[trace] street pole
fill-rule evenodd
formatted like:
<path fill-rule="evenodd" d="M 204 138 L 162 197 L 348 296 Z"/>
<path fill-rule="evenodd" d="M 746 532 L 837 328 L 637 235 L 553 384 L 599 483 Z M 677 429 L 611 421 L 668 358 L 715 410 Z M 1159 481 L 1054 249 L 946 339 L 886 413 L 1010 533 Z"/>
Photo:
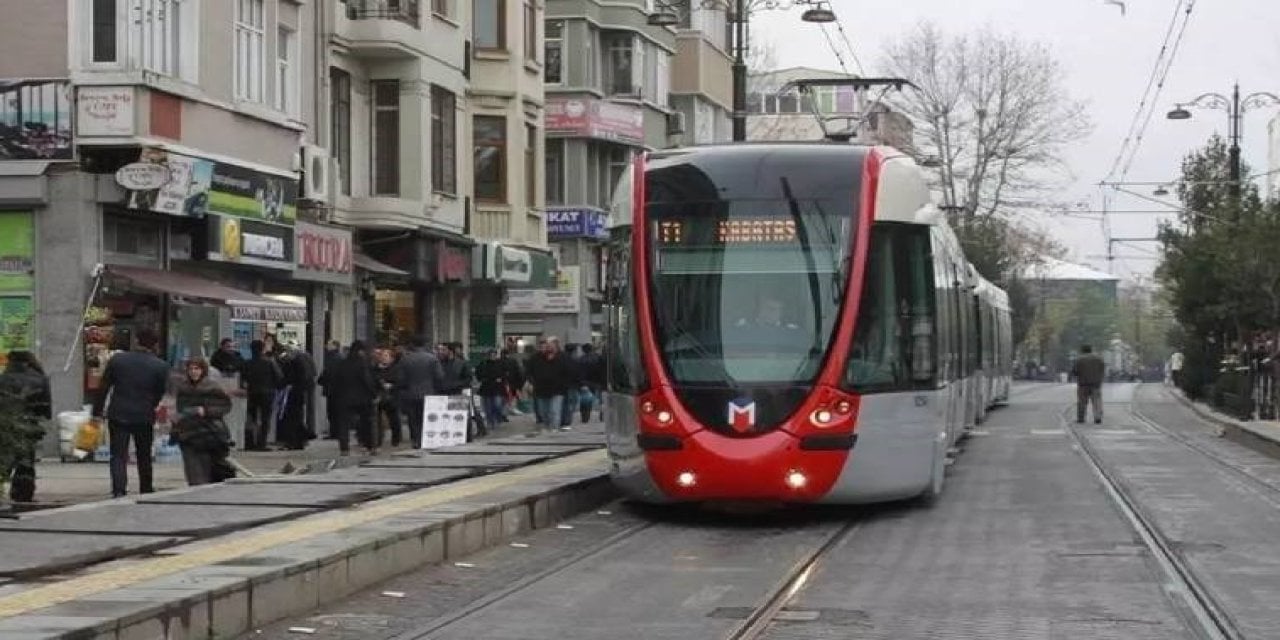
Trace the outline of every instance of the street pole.
<path fill-rule="evenodd" d="M 1231 139 L 1231 145 L 1229 150 L 1230 174 L 1229 178 L 1230 182 L 1229 191 L 1234 202 L 1238 202 L 1240 198 L 1242 189 L 1241 180 L 1241 152 L 1240 145 L 1242 134 L 1242 123 L 1243 117 L 1240 99 L 1240 90 L 1238 83 L 1234 86 L 1230 118 L 1229 134 Z M 1239 214 L 1238 208 L 1236 212 L 1237 218 Z"/>
<path fill-rule="evenodd" d="M 732 67 L 733 83 L 733 141 L 738 142 L 746 141 L 746 112 L 747 68 L 746 62 L 747 36 L 747 24 L 748 18 L 745 0 L 735 0 L 735 53 Z"/>

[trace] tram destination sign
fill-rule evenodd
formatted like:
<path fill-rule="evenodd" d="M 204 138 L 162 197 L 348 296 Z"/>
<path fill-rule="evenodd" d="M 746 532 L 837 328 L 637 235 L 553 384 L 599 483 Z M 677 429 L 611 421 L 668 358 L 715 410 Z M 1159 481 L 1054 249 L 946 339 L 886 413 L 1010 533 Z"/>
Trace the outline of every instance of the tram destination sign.
<path fill-rule="evenodd" d="M 690 242 L 697 244 L 709 241 L 715 244 L 790 244 L 798 241 L 797 224 L 793 218 L 741 218 L 737 219 L 714 221 L 714 226 L 709 229 L 692 230 L 688 228 L 690 222 L 702 222 L 696 219 L 684 220 L 660 220 L 656 226 L 657 243 L 661 245 L 678 245 Z"/>

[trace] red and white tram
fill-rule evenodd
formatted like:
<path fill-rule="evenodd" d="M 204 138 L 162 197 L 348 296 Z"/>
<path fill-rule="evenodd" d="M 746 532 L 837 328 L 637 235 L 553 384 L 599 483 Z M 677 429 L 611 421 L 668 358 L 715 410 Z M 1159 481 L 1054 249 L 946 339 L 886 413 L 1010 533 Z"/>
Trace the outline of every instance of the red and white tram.
<path fill-rule="evenodd" d="M 613 479 L 628 496 L 651 502 L 742 501 L 860 503 L 936 495 L 942 490 L 946 457 L 964 431 L 1007 395 L 1011 352 L 1007 296 L 972 270 L 942 213 L 931 204 L 924 174 L 912 159 L 888 148 L 826 143 L 720 145 L 669 150 L 642 155 L 619 186 L 613 210 L 607 300 L 609 395 L 605 419 Z"/>

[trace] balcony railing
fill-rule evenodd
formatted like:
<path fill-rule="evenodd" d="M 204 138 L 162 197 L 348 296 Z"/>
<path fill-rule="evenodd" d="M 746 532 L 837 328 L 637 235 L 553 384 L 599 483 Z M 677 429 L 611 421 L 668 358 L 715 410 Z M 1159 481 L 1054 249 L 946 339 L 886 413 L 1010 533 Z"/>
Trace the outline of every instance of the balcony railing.
<path fill-rule="evenodd" d="M 347 0 L 347 17 L 352 20 L 382 19 L 397 20 L 415 27 L 419 27 L 419 0 Z"/>

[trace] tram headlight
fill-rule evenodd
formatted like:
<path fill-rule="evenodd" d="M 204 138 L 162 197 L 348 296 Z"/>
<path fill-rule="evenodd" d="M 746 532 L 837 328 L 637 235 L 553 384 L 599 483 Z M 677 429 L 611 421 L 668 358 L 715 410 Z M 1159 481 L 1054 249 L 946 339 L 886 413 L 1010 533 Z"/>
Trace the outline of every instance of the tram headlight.
<path fill-rule="evenodd" d="M 852 412 L 853 407 L 851 402 L 847 400 L 840 400 L 836 405 L 836 413 L 843 415 L 847 415 Z"/>
<path fill-rule="evenodd" d="M 835 419 L 831 411 L 827 409 L 818 409 L 812 413 L 811 418 L 815 425 L 822 426 L 828 425 Z"/>
<path fill-rule="evenodd" d="M 667 425 L 671 423 L 673 419 L 672 413 L 666 410 L 657 411 L 656 418 L 659 423 L 663 425 Z"/>
<path fill-rule="evenodd" d="M 807 477 L 801 472 L 797 470 L 792 470 L 787 475 L 785 479 L 787 486 L 794 490 L 798 490 L 804 488 L 807 483 Z"/>
<path fill-rule="evenodd" d="M 649 400 L 644 400 L 641 405 L 641 411 L 646 414 L 651 414 L 655 411 L 656 407 L 655 403 Z"/>
<path fill-rule="evenodd" d="M 694 486 L 697 480 L 695 474 L 690 471 L 684 471 L 679 474 L 676 480 L 678 485 L 686 488 Z"/>

